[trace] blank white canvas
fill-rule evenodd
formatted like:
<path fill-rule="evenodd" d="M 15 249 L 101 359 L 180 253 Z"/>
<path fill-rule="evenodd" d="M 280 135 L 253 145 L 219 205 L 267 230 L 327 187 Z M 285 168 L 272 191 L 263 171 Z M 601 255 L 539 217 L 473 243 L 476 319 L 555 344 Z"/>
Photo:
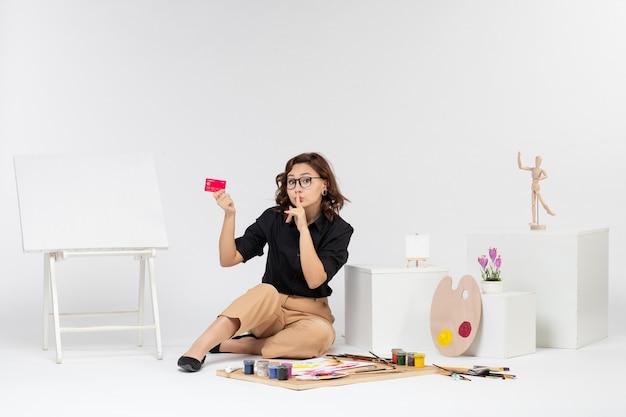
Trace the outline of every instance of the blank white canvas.
<path fill-rule="evenodd" d="M 57 250 L 167 248 L 168 244 L 156 172 L 152 155 L 147 153 L 131 153 L 127 154 L 74 154 L 14 155 L 14 163 L 19 205 L 23 248 L 24 252 L 47 252 Z"/>
<path fill-rule="evenodd" d="M 430 256 L 429 252 L 430 244 L 429 235 L 406 235 L 406 257 L 414 259 L 415 258 L 427 258 Z"/>

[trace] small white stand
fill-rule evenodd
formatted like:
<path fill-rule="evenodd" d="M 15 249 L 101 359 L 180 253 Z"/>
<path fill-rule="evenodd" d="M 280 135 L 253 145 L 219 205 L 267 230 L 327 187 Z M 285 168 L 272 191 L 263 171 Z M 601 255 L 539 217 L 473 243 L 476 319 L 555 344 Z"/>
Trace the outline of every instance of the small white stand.
<path fill-rule="evenodd" d="M 536 349 L 536 298 L 534 293 L 524 292 L 504 292 L 499 294 L 482 294 L 482 310 L 481 323 L 475 339 L 464 355 L 492 358 L 509 358 L 534 353 Z"/>

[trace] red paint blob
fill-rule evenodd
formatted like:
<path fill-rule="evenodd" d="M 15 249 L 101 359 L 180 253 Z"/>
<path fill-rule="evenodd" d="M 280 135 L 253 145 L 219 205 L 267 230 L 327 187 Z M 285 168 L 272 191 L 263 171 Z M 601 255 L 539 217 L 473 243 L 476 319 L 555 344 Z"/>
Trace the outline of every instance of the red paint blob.
<path fill-rule="evenodd" d="M 461 337 L 466 338 L 471 334 L 471 329 L 472 331 L 471 325 L 468 321 L 463 321 L 459 327 L 458 332 L 458 333 Z"/>

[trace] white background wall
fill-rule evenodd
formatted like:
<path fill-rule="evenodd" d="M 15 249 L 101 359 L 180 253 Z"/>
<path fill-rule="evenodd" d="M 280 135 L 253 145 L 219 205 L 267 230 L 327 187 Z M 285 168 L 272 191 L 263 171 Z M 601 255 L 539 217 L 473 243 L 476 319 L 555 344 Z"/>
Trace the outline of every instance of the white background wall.
<path fill-rule="evenodd" d="M 540 216 L 550 230 L 581 230 L 598 227 L 610 227 L 609 335 L 625 333 L 626 266 L 620 262 L 626 247 L 624 151 L 626 147 L 626 3 L 618 0 L 332 1 L 0 0 L 0 264 L 0 344 L 39 343 L 41 327 L 42 256 L 23 253 L 12 158 L 16 154 L 151 151 L 155 156 L 171 249 L 158 253 L 157 266 L 164 344 L 190 343 L 228 301 L 259 281 L 265 261 L 261 259 L 228 270 L 218 267 L 217 240 L 223 214 L 203 188 L 205 177 L 225 178 L 238 210 L 238 233 L 274 201 L 274 178 L 288 158 L 305 151 L 320 151 L 332 161 L 344 193 L 352 200 L 342 213 L 355 229 L 348 263 L 404 266 L 404 236 L 418 232 L 431 235 L 431 264 L 447 266 L 455 279 L 466 273 L 477 274 L 476 263 L 466 254 L 466 232 L 479 229 L 526 229 L 530 220 L 530 173 L 517 169 L 517 150 L 521 151 L 524 165 L 533 165 L 535 155 L 541 155 L 550 178 L 542 183 L 542 193 L 557 217 Z M 89 277 L 111 266 L 62 262 L 61 300 L 67 308 L 91 309 L 115 303 L 125 309 L 135 298 L 124 275 L 128 265 L 116 263 L 104 286 L 97 279 L 74 279 L 73 271 Z M 343 271 L 333 281 L 337 334 L 344 332 Z"/>

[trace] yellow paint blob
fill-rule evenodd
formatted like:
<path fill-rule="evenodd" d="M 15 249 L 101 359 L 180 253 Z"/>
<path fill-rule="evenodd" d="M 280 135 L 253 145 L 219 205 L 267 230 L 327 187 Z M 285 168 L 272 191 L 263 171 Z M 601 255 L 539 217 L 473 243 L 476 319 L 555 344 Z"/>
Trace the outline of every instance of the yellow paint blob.
<path fill-rule="evenodd" d="M 452 341 L 453 336 L 452 332 L 448 329 L 444 329 L 439 333 L 438 338 L 438 342 L 441 346 L 445 346 L 449 345 Z"/>

